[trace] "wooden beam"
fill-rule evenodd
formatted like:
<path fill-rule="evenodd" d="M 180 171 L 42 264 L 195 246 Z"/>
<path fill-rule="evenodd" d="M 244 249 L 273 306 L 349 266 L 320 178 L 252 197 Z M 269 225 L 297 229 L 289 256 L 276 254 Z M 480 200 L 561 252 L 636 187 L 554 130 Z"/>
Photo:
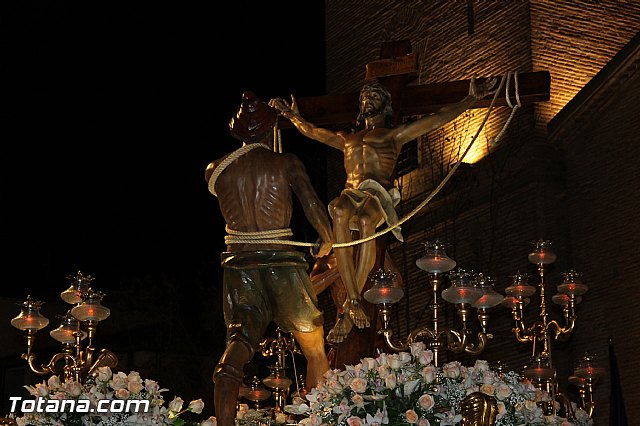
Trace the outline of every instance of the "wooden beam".
<path fill-rule="evenodd" d="M 457 81 L 408 86 L 402 91 L 402 108 L 400 112 L 403 116 L 420 115 L 425 115 L 436 111 L 443 106 L 459 102 L 468 94 L 470 80 L 459 80 Z M 354 122 L 359 112 L 359 92 L 349 94 L 306 97 L 296 99 L 301 115 L 308 121 L 319 126 L 330 127 L 331 125 L 340 126 Z M 549 100 L 550 86 L 550 75 L 549 70 L 518 74 L 519 90 L 519 95 L 522 106 Z M 473 108 L 487 108 L 491 102 L 493 94 L 476 102 Z M 507 106 L 505 97 L 502 93 L 497 100 L 495 106 Z M 511 103 L 515 104 L 515 87 L 512 80 L 510 86 Z M 281 128 L 291 128 L 292 126 L 288 120 L 280 120 L 279 124 Z M 477 82 L 483 82 L 488 78 L 478 78 Z M 503 76 L 498 76 L 499 81 Z"/>

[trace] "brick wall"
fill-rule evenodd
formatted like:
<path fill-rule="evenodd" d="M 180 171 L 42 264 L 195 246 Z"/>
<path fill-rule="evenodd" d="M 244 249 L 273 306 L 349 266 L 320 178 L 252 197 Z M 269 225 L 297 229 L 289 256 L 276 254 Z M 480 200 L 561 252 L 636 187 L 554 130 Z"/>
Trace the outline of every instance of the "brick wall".
<path fill-rule="evenodd" d="M 619 366 L 624 397 L 631 425 L 640 414 L 640 393 L 634 388 L 640 379 L 640 362 L 637 356 L 640 339 L 640 323 L 637 319 L 633 302 L 637 295 L 640 273 L 640 222 L 637 215 L 640 210 L 640 194 L 636 189 L 640 173 L 637 163 L 640 158 L 640 107 L 637 100 L 640 95 L 640 72 L 637 72 L 614 92 L 609 94 L 610 101 L 585 115 L 556 141 L 565 150 L 567 185 L 567 208 L 574 267 L 584 273 L 584 282 L 591 287 L 581 307 L 581 320 L 588 324 L 574 337 L 572 352 L 578 356 L 588 350 L 594 352 L 602 361 L 602 366 L 607 368 L 607 340 L 613 338 Z M 598 404 L 598 417 L 604 424 L 609 404 L 609 377 L 606 373 L 596 391 Z"/>
<path fill-rule="evenodd" d="M 560 0 L 532 0 L 530 8 L 531 12 L 531 43 L 533 55 L 532 62 L 534 68 L 547 69 L 551 72 L 551 96 L 549 101 L 537 108 L 541 121 L 546 123 L 572 99 L 575 95 L 640 29 L 640 2 L 619 0 L 578 1 Z"/>

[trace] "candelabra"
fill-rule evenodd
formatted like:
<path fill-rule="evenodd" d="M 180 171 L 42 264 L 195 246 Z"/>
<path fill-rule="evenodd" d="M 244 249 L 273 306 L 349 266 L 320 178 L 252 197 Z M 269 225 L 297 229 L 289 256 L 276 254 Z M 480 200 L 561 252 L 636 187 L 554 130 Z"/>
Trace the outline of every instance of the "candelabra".
<path fill-rule="evenodd" d="M 456 262 L 445 253 L 445 244 L 437 240 L 427 243 L 427 253 L 415 262 L 419 268 L 428 272 L 433 301 L 431 305 L 431 327 L 421 327 L 411 331 L 404 342 L 394 342 L 392 331 L 389 327 L 390 313 L 390 306 L 400 300 L 404 295 L 403 290 L 393 285 L 394 273 L 380 269 L 371 275 L 374 285 L 363 294 L 366 300 L 378 306 L 384 327 L 380 331 L 388 347 L 396 351 L 406 351 L 413 342 L 421 340 L 434 353 L 434 365 L 439 366 L 439 355 L 441 351 L 448 350 L 457 353 L 465 352 L 476 356 L 483 351 L 492 335 L 487 331 L 489 316 L 488 309 L 500 304 L 504 297 L 493 290 L 493 279 L 480 273 L 476 274 L 459 269 L 448 274 L 451 285 L 439 294 L 439 290 L 443 280 L 443 274 L 448 273 L 456 266 Z M 446 301 L 455 305 L 462 327 L 458 329 L 442 325 L 440 296 Z M 470 322 L 472 312 L 471 308 L 475 308 L 480 328 L 475 338 Z"/>
<path fill-rule="evenodd" d="M 558 377 L 552 361 L 552 340 L 567 340 L 574 330 L 577 317 L 575 310 L 576 305 L 582 301 L 582 296 L 589 288 L 580 281 L 581 274 L 573 270 L 562 273 L 564 280 L 557 288 L 558 293 L 551 298 L 553 302 L 563 307 L 563 326 L 557 320 L 550 320 L 547 309 L 545 273 L 545 268 L 558 258 L 551 248 L 551 241 L 538 239 L 533 250 L 528 256 L 528 260 L 537 266 L 539 298 L 539 319 L 527 327 L 524 317 L 524 309 L 530 302 L 530 297 L 535 294 L 537 288 L 527 283 L 529 274 L 516 273 L 510 286 L 505 289 L 506 296 L 502 304 L 512 309 L 512 314 L 515 324 L 513 331 L 518 342 L 532 344 L 531 364 L 524 367 L 524 375 L 529 378 L 536 387 L 549 393 L 551 400 L 542 405 L 547 414 L 557 414 L 555 400 L 559 402 L 567 417 L 572 418 L 573 412 L 570 402 L 566 396 L 558 392 Z M 602 369 L 594 366 L 592 356 L 587 354 L 580 361 L 569 381 L 579 387 L 582 407 L 591 416 L 595 407 L 593 399 L 593 386 L 602 373 Z"/>
<path fill-rule="evenodd" d="M 286 374 L 286 355 L 288 351 L 291 355 L 293 364 L 295 370 L 295 363 L 294 354 L 301 354 L 292 336 L 286 336 L 279 327 L 276 330 L 276 337 L 268 337 L 261 342 L 260 346 L 263 356 L 276 356 L 275 364 L 268 367 L 271 374 L 262 381 L 264 385 L 271 389 L 274 398 L 275 404 L 274 408 L 275 412 L 283 412 L 289 392 L 291 386 L 293 382 Z M 300 393 L 299 384 L 296 383 L 298 387 L 298 393 Z"/>
<path fill-rule="evenodd" d="M 117 356 L 108 350 L 102 349 L 96 357 L 93 342 L 97 324 L 110 315 L 110 310 L 100 303 L 105 294 L 93 290 L 90 285 L 94 278 L 79 271 L 76 275 L 67 277 L 71 282 L 71 286 L 60 294 L 61 298 L 66 302 L 74 306 L 64 315 L 60 317 L 61 321 L 60 326 L 50 332 L 50 336 L 62 344 L 62 351 L 55 354 L 47 364 L 37 364 L 33 347 L 36 333 L 48 325 L 50 321 L 39 312 L 43 302 L 34 300 L 30 294 L 25 301 L 20 303 L 21 313 L 10 321 L 13 326 L 24 332 L 27 349 L 21 356 L 28 364 L 30 368 L 35 374 L 42 375 L 56 374 L 62 377 L 65 382 L 71 380 L 82 382 L 93 379 L 97 374 L 98 368 L 103 366 L 116 367 L 118 361 Z M 83 348 L 83 341 L 87 342 Z"/>

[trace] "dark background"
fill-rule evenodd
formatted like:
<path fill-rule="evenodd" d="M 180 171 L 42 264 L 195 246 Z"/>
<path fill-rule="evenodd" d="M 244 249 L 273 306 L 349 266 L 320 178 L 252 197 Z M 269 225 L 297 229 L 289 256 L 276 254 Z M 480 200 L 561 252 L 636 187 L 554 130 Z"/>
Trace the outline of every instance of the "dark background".
<path fill-rule="evenodd" d="M 196 259 L 216 259 L 223 244 L 217 202 L 207 189 L 203 171 L 208 163 L 240 146 L 228 133 L 228 121 L 238 108 L 242 91 L 252 90 L 260 97 L 324 94 L 324 2 L 306 2 L 303 10 L 294 2 L 232 2 L 223 6 L 186 6 L 179 2 L 110 2 L 106 3 L 50 1 L 5 3 L 2 15 L 2 193 L 2 235 L 4 250 L 5 296 L 24 297 L 24 289 L 66 285 L 65 276 L 81 268 L 106 286 L 113 276 L 158 268 L 187 268 Z"/>
<path fill-rule="evenodd" d="M 103 303 L 113 311 L 106 323 L 122 324 L 127 318 L 114 319 L 115 313 L 136 310 L 145 319 L 159 313 L 165 322 L 140 331 L 105 333 L 102 343 L 118 353 L 145 350 L 208 356 L 213 367 L 224 346 L 222 319 L 219 256 L 223 249 L 224 226 L 215 197 L 208 192 L 203 172 L 208 163 L 241 146 L 228 132 L 228 121 L 238 108 L 242 92 L 250 89 L 267 102 L 272 97 L 324 95 L 324 2 L 75 2 L 61 1 L 8 1 L 0 5 L 0 115 L 1 125 L 0 236 L 2 243 L 2 296 L 22 300 L 29 294 L 42 301 L 59 300 L 58 294 L 70 284 L 66 277 L 79 271 L 94 276 L 94 287 L 106 293 Z M 314 143 L 296 147 L 297 133 L 283 130 L 284 150 L 301 156 L 322 199 L 324 180 L 319 160 L 323 148 Z M 315 241 L 315 235 L 307 235 L 304 217 L 298 209 L 292 225 L 298 240 Z M 199 389 L 174 389 L 186 399 Z M 8 322 L 18 311 L 2 313 L 0 320 Z M 42 311 L 53 323 L 52 310 L 46 303 Z M 166 383 L 155 377 L 163 387 L 183 386 L 180 382 Z"/>

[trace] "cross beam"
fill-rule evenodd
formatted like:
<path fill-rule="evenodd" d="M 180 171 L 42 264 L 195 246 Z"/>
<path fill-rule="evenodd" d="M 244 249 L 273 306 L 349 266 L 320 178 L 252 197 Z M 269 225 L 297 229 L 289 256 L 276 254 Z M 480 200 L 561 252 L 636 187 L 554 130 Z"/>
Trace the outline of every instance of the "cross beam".
<path fill-rule="evenodd" d="M 443 106 L 459 102 L 469 93 L 470 79 L 447 82 L 407 86 L 401 92 L 402 99 L 400 111 L 395 111 L 402 116 L 425 115 L 436 111 Z M 354 93 L 334 95 L 305 97 L 296 99 L 301 115 L 310 122 L 320 126 L 342 125 L 352 123 L 359 113 L 359 92 Z M 538 71 L 518 74 L 518 86 L 521 105 L 526 105 L 549 100 L 550 86 L 550 71 Z M 475 102 L 473 108 L 485 108 L 490 105 L 493 94 Z M 499 96 L 494 106 L 508 106 L 504 96 Z M 512 83 L 510 89 L 511 103 L 515 103 L 515 88 Z M 289 128 L 293 126 L 287 120 L 283 120 L 278 124 L 283 128 Z M 492 77 L 475 79 L 479 84 Z M 499 81 L 503 76 L 498 76 Z"/>

